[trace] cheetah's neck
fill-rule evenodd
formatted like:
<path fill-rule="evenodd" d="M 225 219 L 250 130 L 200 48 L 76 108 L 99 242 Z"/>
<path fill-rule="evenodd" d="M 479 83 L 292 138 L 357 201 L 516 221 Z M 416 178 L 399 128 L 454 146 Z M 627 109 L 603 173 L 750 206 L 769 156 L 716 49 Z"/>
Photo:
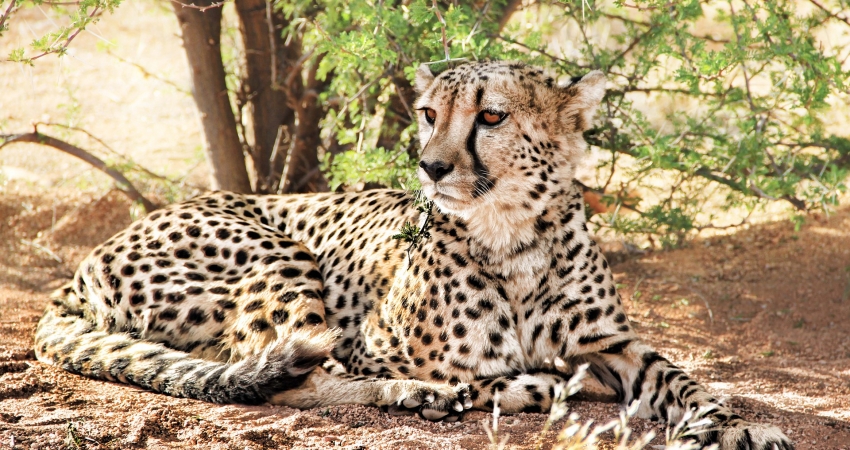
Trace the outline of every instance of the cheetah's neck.
<path fill-rule="evenodd" d="M 523 277 L 538 278 L 547 272 L 553 251 L 559 244 L 563 224 L 561 220 L 574 206 L 563 197 L 557 197 L 541 211 L 534 212 L 500 205 L 492 207 L 483 207 L 470 216 L 466 222 L 470 256 L 487 269 L 507 278 Z"/>

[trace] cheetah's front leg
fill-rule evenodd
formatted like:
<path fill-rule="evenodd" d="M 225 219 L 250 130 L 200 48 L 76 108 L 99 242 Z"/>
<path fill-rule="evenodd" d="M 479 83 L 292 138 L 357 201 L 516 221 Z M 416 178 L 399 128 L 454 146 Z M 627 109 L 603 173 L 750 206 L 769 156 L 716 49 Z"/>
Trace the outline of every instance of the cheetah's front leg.
<path fill-rule="evenodd" d="M 507 413 L 534 412 L 548 412 L 551 407 L 554 394 L 554 387 L 560 383 L 564 383 L 570 376 L 541 372 L 529 374 L 510 375 L 479 379 L 470 382 L 470 393 L 475 409 L 493 411 L 497 391 L 499 396 L 499 407 L 502 412 Z"/>
<path fill-rule="evenodd" d="M 333 369 L 333 364 L 326 364 L 316 368 L 299 387 L 276 394 L 269 401 L 273 404 L 281 404 L 302 409 L 345 404 L 359 404 L 377 406 L 397 406 L 417 411 L 423 418 L 430 420 L 452 419 L 473 405 L 469 395 L 469 385 L 462 383 L 453 386 L 445 384 L 423 382 L 418 380 L 406 380 L 384 379 L 343 374 Z"/>
<path fill-rule="evenodd" d="M 701 443 L 718 442 L 722 450 L 752 449 L 765 450 L 792 450 L 793 446 L 787 437 L 775 426 L 746 422 L 729 408 L 723 405 L 702 386 L 643 342 L 635 339 L 612 344 L 597 353 L 604 363 L 621 381 L 623 399 L 627 405 L 636 399 L 640 400 L 639 417 L 655 420 L 660 419 L 672 424 L 680 421 L 687 410 L 705 411 L 704 417 L 712 420 L 712 425 L 696 437 Z"/>

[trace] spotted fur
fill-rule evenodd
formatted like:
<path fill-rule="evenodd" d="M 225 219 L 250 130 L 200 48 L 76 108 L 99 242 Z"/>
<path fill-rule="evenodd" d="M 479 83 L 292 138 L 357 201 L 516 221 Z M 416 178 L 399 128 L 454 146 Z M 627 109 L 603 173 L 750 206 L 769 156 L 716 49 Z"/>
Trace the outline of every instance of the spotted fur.
<path fill-rule="evenodd" d="M 575 165 L 586 145 L 582 138 L 604 93 L 605 77 L 596 71 L 561 87 L 539 69 L 516 63 L 489 62 L 463 65 L 436 75 L 421 67 L 416 80 L 422 149 L 419 174 L 426 196 L 435 203 L 428 237 L 409 248 L 406 242 L 392 239 L 404 222 L 425 222 L 404 191 L 377 190 L 358 193 L 269 196 L 214 193 L 152 213 L 94 250 L 82 263 L 72 283 L 57 294 L 37 328 L 36 351 L 40 360 L 86 376 L 130 383 L 167 394 L 215 402 L 274 403 L 300 407 L 353 403 L 387 406 L 391 411 L 414 410 L 430 420 L 455 420 L 466 408 L 491 409 L 497 390 L 505 413 L 549 410 L 555 386 L 569 375 L 551 361 L 588 362 L 597 380 L 626 404 L 640 399 L 639 416 L 677 422 L 688 409 L 709 407 L 712 424 L 698 439 L 720 443 L 722 449 L 792 449 L 792 445 L 777 428 L 745 422 L 684 373 L 638 338 L 625 314 L 607 262 L 587 231 L 581 190 L 573 182 Z"/>

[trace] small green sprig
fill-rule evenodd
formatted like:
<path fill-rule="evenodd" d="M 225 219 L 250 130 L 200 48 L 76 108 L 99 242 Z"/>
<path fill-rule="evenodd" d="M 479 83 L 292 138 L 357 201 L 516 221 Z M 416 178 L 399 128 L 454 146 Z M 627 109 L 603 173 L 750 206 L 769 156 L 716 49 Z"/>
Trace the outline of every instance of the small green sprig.
<path fill-rule="evenodd" d="M 421 191 L 416 191 L 414 195 L 414 204 L 421 215 L 425 213 L 425 219 L 421 227 L 409 221 L 405 221 L 401 228 L 399 233 L 391 237 L 396 240 L 403 240 L 410 243 L 406 251 L 409 262 L 412 262 L 411 252 L 420 245 L 423 240 L 430 238 L 430 229 L 433 224 L 433 202 L 429 200 L 423 195 Z"/>

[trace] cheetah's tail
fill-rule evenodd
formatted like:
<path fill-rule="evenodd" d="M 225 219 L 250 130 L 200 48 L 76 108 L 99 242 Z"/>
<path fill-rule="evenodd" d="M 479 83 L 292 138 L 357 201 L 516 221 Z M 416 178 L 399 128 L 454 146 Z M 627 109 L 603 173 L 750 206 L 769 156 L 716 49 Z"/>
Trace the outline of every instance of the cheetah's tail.
<path fill-rule="evenodd" d="M 40 361 L 61 367 L 65 370 L 94 378 L 128 383 L 169 395 L 219 403 L 259 404 L 265 402 L 273 395 L 299 386 L 314 368 L 329 357 L 338 334 L 334 331 L 326 331 L 319 334 L 296 333 L 271 344 L 260 354 L 251 356 L 234 363 L 216 362 L 193 358 L 188 353 L 171 349 L 161 344 L 136 338 L 126 333 L 114 333 L 96 330 L 95 325 L 71 305 L 65 308 L 57 298 L 48 308 L 38 325 L 35 338 L 35 352 Z"/>

